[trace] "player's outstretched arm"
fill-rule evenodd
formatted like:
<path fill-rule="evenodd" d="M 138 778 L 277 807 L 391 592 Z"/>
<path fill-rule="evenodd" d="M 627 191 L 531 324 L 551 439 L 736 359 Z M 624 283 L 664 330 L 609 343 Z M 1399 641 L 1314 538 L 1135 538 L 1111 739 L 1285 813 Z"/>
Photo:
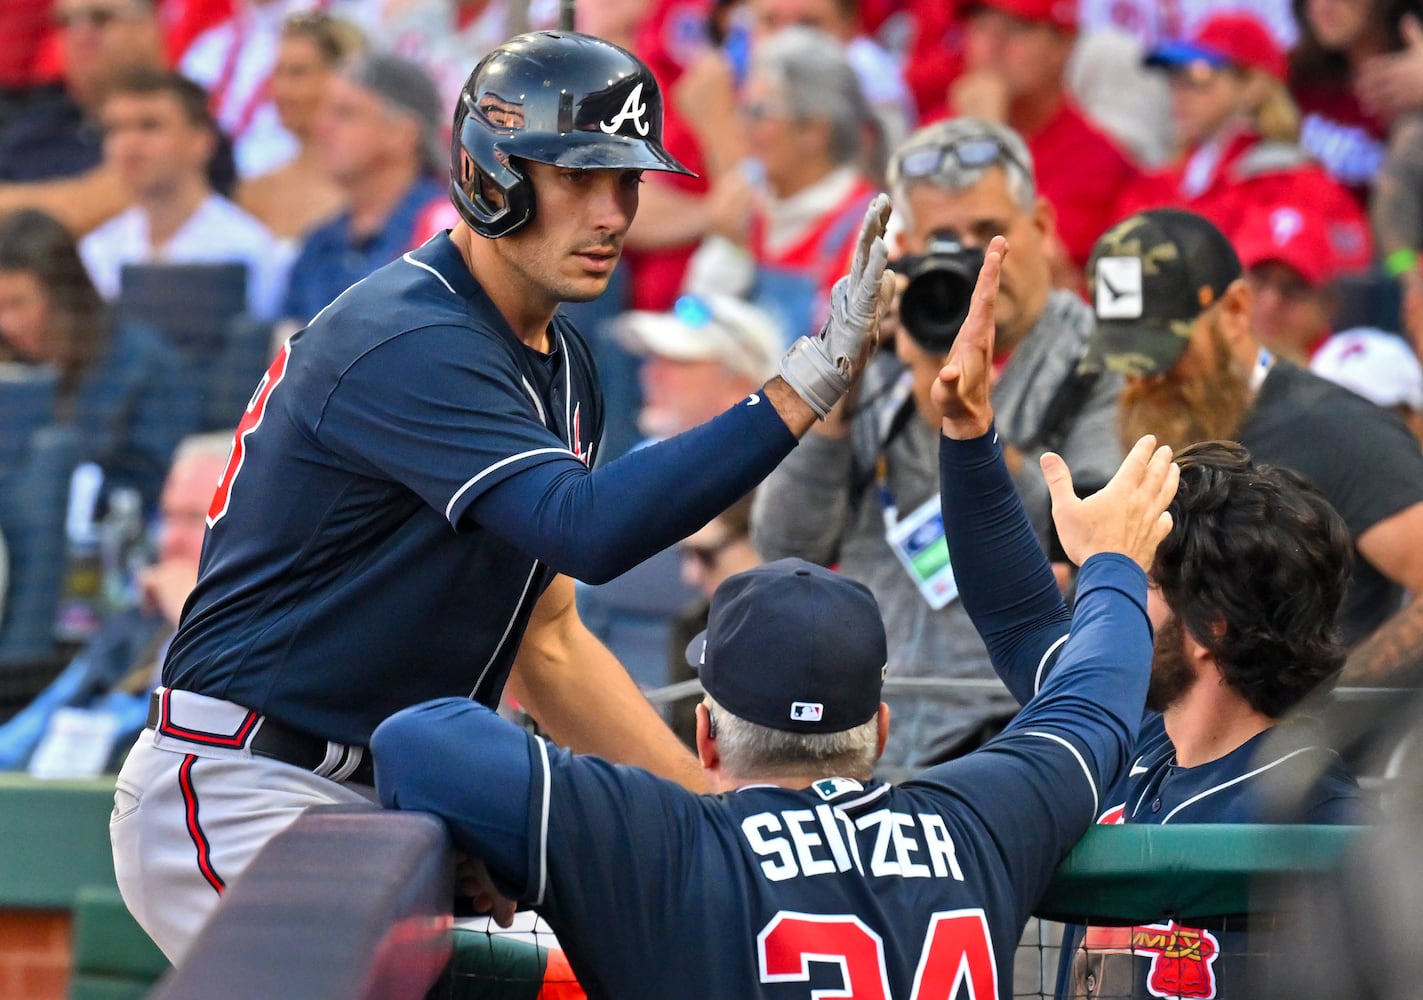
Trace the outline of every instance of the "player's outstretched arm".
<path fill-rule="evenodd" d="M 584 626 L 577 612 L 574 585 L 570 577 L 558 576 L 546 590 L 534 612 L 517 655 L 509 683 L 509 690 L 557 743 L 577 752 L 595 754 L 613 762 L 638 766 L 696 792 L 707 791 L 706 778 L 694 755 L 677 739 L 610 651 Z"/>
<path fill-rule="evenodd" d="M 873 352 L 878 340 L 880 318 L 888 309 L 894 293 L 894 274 L 887 272 L 888 250 L 883 237 L 892 210 L 888 196 L 880 193 L 866 208 L 850 270 L 832 288 L 829 320 L 817 335 L 798 338 L 780 362 L 780 378 L 767 385 L 768 396 L 794 433 L 801 435 L 812 425 L 811 416 L 824 420 L 847 391 Z M 786 399 L 780 390 L 790 389 L 794 398 Z"/>

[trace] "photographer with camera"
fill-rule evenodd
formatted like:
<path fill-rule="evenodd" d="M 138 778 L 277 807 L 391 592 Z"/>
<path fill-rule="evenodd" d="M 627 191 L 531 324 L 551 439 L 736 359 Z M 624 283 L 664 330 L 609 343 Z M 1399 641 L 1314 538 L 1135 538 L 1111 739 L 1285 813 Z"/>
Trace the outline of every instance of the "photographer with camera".
<path fill-rule="evenodd" d="M 1009 445 L 1020 494 L 1049 550 L 1049 498 L 1036 466 L 1036 456 L 1049 448 L 1063 455 L 1084 487 L 1108 481 L 1122 458 L 1115 424 L 1119 376 L 1079 377 L 1075 371 L 1095 322 L 1092 309 L 1072 292 L 1051 288 L 1047 253 L 1054 226 L 1054 210 L 1037 192 L 1030 156 L 1020 136 L 1005 126 L 962 117 L 924 127 L 893 152 L 890 164 L 891 194 L 904 228 L 900 236 L 898 330 L 882 325 L 882 338 L 894 333 L 894 356 L 882 351 L 866 369 L 857 392 L 811 432 L 759 488 L 752 523 L 754 544 L 768 561 L 793 555 L 838 568 L 871 588 L 884 614 L 889 645 L 888 678 L 995 679 L 985 648 L 957 598 L 938 515 L 938 411 L 928 394 L 963 318 L 986 245 L 995 234 L 1007 235 L 1011 251 L 1003 263 L 996 309 L 997 381 L 992 392 L 999 430 Z M 888 778 L 960 755 L 994 734 L 1016 709 L 1003 690 L 984 685 L 929 695 L 886 695 L 895 723 L 879 768 Z"/>

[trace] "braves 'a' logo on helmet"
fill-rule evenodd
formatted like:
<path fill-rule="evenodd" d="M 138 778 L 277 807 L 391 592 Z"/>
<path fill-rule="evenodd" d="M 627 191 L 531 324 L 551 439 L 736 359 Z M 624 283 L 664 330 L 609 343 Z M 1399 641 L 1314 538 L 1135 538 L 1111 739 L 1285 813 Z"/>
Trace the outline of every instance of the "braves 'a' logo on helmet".
<path fill-rule="evenodd" d="M 544 31 L 517 36 L 492 51 L 475 66 L 460 96 L 451 151 L 451 197 L 464 222 L 488 239 L 509 235 L 534 217 L 534 194 L 520 160 L 584 169 L 626 169 L 690 173 L 662 145 L 663 109 L 660 88 L 648 68 L 633 54 L 602 39 L 576 32 Z"/>

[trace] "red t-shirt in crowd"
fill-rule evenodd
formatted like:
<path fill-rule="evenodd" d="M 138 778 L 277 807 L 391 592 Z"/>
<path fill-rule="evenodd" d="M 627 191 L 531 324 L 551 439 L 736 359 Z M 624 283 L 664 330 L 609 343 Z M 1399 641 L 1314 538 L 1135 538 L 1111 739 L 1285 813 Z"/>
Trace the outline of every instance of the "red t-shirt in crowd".
<path fill-rule="evenodd" d="M 1072 260 L 1079 268 L 1084 268 L 1095 241 L 1119 218 L 1118 207 L 1122 192 L 1137 182 L 1141 172 L 1112 141 L 1069 102 L 1064 101 L 1055 115 L 1037 133 L 1023 136 L 1033 158 L 1038 189 L 1056 210 L 1058 235 Z"/>
<path fill-rule="evenodd" d="M 695 134 L 676 108 L 671 95 L 687 65 L 710 45 L 706 31 L 708 4 L 703 0 L 660 0 L 638 33 L 636 52 L 652 71 L 662 91 L 664 111 L 663 146 L 699 177 L 662 173 L 645 175 L 647 182 L 667 185 L 689 194 L 704 194 L 708 189 L 705 162 Z M 624 258 L 633 275 L 630 309 L 669 311 L 680 291 L 686 268 L 697 243 L 679 247 L 625 251 Z"/>

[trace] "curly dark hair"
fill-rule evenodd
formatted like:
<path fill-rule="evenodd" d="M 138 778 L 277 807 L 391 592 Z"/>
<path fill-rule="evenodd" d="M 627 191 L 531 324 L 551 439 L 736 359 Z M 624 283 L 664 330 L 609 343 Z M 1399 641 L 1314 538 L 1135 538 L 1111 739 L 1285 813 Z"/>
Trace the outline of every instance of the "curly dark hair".
<path fill-rule="evenodd" d="M 1342 667 L 1345 653 L 1336 629 L 1336 615 L 1348 582 L 1353 558 L 1351 535 L 1339 514 L 1303 476 L 1286 469 L 1254 464 L 1248 451 L 1235 442 L 1213 441 L 1190 446 L 1179 453 L 1180 485 L 1170 507 L 1174 527 L 1157 550 L 1152 576 L 1166 602 L 1191 635 L 1211 652 L 1224 678 L 1257 711 L 1277 719 Z"/>

